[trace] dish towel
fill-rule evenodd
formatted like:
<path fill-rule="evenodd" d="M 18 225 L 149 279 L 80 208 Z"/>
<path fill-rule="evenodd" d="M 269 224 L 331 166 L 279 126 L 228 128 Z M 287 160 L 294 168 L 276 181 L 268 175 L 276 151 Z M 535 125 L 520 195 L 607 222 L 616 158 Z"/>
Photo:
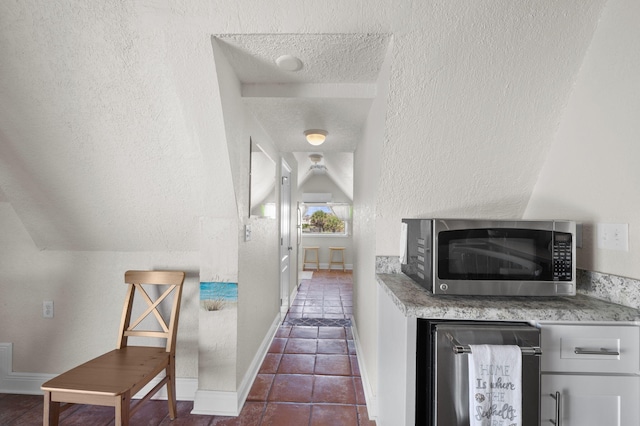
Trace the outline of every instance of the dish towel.
<path fill-rule="evenodd" d="M 469 411 L 470 426 L 522 426 L 522 354 L 520 348 L 514 345 L 469 345 L 471 352 L 468 357 L 469 377 Z"/>

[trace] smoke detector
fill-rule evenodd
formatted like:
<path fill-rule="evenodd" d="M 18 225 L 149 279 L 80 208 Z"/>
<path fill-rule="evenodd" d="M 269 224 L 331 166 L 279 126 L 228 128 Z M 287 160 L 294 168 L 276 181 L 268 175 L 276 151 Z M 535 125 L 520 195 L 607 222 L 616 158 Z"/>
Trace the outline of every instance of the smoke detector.
<path fill-rule="evenodd" d="M 278 67 L 286 71 L 295 72 L 299 71 L 303 65 L 302 61 L 298 58 L 291 55 L 283 55 L 278 57 L 275 61 Z"/>

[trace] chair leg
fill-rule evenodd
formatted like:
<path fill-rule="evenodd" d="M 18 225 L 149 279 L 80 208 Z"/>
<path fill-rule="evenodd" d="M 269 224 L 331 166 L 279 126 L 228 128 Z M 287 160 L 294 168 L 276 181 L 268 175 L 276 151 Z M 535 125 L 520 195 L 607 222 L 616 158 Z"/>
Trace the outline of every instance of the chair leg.
<path fill-rule="evenodd" d="M 131 399 L 130 390 L 116 398 L 115 411 L 115 426 L 128 426 L 129 424 L 130 411 Z"/>
<path fill-rule="evenodd" d="M 166 374 L 169 379 L 166 385 L 167 389 L 168 401 L 168 406 L 170 419 L 173 420 L 177 417 L 176 392 L 175 375 L 175 359 L 172 359 L 166 369 Z"/>
<path fill-rule="evenodd" d="M 43 426 L 58 426 L 60 407 L 60 403 L 51 401 L 51 392 L 45 391 L 44 394 L 44 401 L 43 422 Z"/>

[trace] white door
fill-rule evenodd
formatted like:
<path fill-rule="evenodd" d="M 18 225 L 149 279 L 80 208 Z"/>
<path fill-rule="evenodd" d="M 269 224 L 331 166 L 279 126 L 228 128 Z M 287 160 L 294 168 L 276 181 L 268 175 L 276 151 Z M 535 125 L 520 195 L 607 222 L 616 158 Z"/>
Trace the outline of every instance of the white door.
<path fill-rule="evenodd" d="M 280 234 L 280 271 L 281 293 L 281 311 L 284 315 L 289 309 L 291 257 L 291 252 L 292 248 L 291 243 L 291 189 L 290 182 L 291 170 L 287 164 L 283 159 L 281 174 L 281 186 L 280 190 L 281 196 L 281 208 L 280 215 L 281 219 Z"/>
<path fill-rule="evenodd" d="M 541 382 L 541 425 L 582 426 L 617 426 L 640 425 L 640 410 L 638 404 L 638 400 L 640 392 L 640 378 L 636 376 L 607 376 L 543 374 Z M 557 406 L 556 392 L 558 392 L 560 400 Z"/>

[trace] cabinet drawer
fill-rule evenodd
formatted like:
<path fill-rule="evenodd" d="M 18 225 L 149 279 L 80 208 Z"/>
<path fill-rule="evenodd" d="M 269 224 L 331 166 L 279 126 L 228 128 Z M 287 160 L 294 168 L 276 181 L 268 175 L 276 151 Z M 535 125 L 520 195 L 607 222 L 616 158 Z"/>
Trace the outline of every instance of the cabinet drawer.
<path fill-rule="evenodd" d="M 550 372 L 618 373 L 623 374 L 640 374 L 640 327 L 631 325 L 627 326 L 615 325 L 573 325 L 543 324 L 541 328 L 541 346 L 543 351 L 540 370 Z"/>

